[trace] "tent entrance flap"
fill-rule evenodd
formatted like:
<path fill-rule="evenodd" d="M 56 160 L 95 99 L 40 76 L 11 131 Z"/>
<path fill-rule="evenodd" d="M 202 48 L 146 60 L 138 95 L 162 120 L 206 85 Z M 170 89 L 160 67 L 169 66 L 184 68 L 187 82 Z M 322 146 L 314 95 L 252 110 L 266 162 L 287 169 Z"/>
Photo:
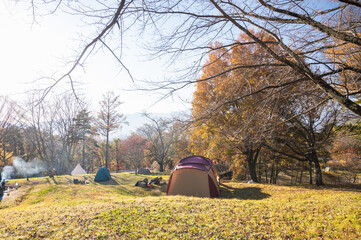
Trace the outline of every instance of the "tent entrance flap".
<path fill-rule="evenodd" d="M 210 195 L 209 189 L 208 176 L 207 172 L 196 169 L 184 168 L 174 172 L 172 178 L 172 184 L 168 192 L 168 195 L 181 195 L 201 197 L 209 197 Z"/>

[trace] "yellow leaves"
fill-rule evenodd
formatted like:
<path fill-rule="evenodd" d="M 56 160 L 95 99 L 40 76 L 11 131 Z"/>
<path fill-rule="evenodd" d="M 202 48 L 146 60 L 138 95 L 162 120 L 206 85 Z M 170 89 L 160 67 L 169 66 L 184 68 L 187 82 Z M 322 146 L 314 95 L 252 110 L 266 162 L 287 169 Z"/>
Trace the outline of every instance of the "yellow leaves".
<path fill-rule="evenodd" d="M 0 166 L 8 165 L 11 164 L 11 163 L 13 159 L 13 152 L 8 152 L 5 148 L 4 144 L 0 144 Z"/>
<path fill-rule="evenodd" d="M 260 111 L 258 104 L 263 92 L 253 95 L 252 93 L 270 84 L 268 80 L 274 81 L 276 75 L 283 72 L 281 68 L 275 68 L 266 65 L 274 63 L 270 56 L 256 44 L 245 34 L 241 34 L 233 46 L 226 48 L 220 43 L 216 43 L 212 45 L 213 51 L 209 54 L 207 63 L 203 66 L 203 74 L 198 80 L 193 97 L 192 108 L 193 117 L 196 122 L 193 126 L 191 133 L 191 147 L 193 152 L 199 152 L 217 154 L 222 155 L 222 152 L 232 151 L 236 145 L 244 140 L 241 133 L 251 135 L 257 132 L 257 127 L 268 121 L 267 116 L 268 109 L 264 106 Z M 270 37 L 264 33 L 252 33 L 261 39 L 266 40 Z M 226 141 L 231 142 L 233 146 L 227 145 Z M 271 48 L 276 48 L 275 45 L 270 45 Z"/>
<path fill-rule="evenodd" d="M 340 41 L 336 42 L 335 42 L 333 47 L 325 50 L 325 52 L 328 58 L 336 63 L 341 63 L 345 64 L 349 66 L 360 66 L 361 64 L 361 47 L 355 44 L 349 43 L 344 43 Z M 361 33 L 357 33 L 358 37 L 361 37 Z"/>

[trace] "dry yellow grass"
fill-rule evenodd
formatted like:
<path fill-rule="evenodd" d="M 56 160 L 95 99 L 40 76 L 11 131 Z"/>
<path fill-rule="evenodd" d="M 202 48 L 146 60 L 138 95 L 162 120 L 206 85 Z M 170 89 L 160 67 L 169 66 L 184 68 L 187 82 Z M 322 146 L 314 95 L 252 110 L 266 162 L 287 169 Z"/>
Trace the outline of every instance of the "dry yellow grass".
<path fill-rule="evenodd" d="M 346 188 L 328 188 L 279 186 L 230 182 L 222 185 L 221 198 L 215 199 L 174 196 L 165 196 L 165 186 L 146 189 L 134 186 L 135 182 L 147 176 L 137 176 L 131 173 L 112 174 L 113 179 L 105 184 L 93 183 L 93 175 L 87 175 L 83 178 L 90 181 L 90 185 L 72 185 L 72 176 L 58 176 L 54 179 L 42 178 L 18 181 L 22 187 L 15 191 L 11 192 L 10 196 L 0 203 L 0 235 L 5 239 L 148 239 L 361 239 L 361 190 Z"/>

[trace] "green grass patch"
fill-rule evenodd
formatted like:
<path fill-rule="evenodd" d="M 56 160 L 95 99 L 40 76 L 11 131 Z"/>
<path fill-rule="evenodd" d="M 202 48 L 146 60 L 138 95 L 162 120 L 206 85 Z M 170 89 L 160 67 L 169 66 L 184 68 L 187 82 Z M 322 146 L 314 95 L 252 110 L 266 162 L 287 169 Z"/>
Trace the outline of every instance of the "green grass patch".
<path fill-rule="evenodd" d="M 155 176 L 135 175 L 131 173 L 112 174 L 112 180 L 104 183 L 93 183 L 94 175 L 86 175 L 76 178 L 89 181 L 90 185 L 74 185 L 72 176 L 58 176 L 53 179 L 47 178 L 30 179 L 30 182 L 18 181 L 22 188 L 14 191 L 0 203 L 0 236 L 5 239 L 198 239 L 361 239 L 361 190 L 353 188 L 303 187 L 282 186 L 231 182 L 221 185 L 221 198 L 215 199 L 178 196 L 166 196 L 166 186 L 157 186 L 152 189 L 136 187 L 135 182 L 146 177 L 149 179 Z M 167 181 L 169 176 L 163 176 Z"/>

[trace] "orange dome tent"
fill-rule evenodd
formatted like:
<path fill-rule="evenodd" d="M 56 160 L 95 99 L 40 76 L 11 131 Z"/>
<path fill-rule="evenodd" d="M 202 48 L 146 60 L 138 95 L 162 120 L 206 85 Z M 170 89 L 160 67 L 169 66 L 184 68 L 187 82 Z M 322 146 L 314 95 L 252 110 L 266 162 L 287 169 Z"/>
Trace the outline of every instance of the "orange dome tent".
<path fill-rule="evenodd" d="M 167 191 L 167 195 L 182 195 L 200 197 L 208 197 L 212 198 L 220 196 L 218 181 L 218 175 L 216 170 L 211 160 L 207 158 L 200 156 L 192 156 L 183 159 L 178 162 L 173 171 L 170 177 L 168 184 Z"/>

